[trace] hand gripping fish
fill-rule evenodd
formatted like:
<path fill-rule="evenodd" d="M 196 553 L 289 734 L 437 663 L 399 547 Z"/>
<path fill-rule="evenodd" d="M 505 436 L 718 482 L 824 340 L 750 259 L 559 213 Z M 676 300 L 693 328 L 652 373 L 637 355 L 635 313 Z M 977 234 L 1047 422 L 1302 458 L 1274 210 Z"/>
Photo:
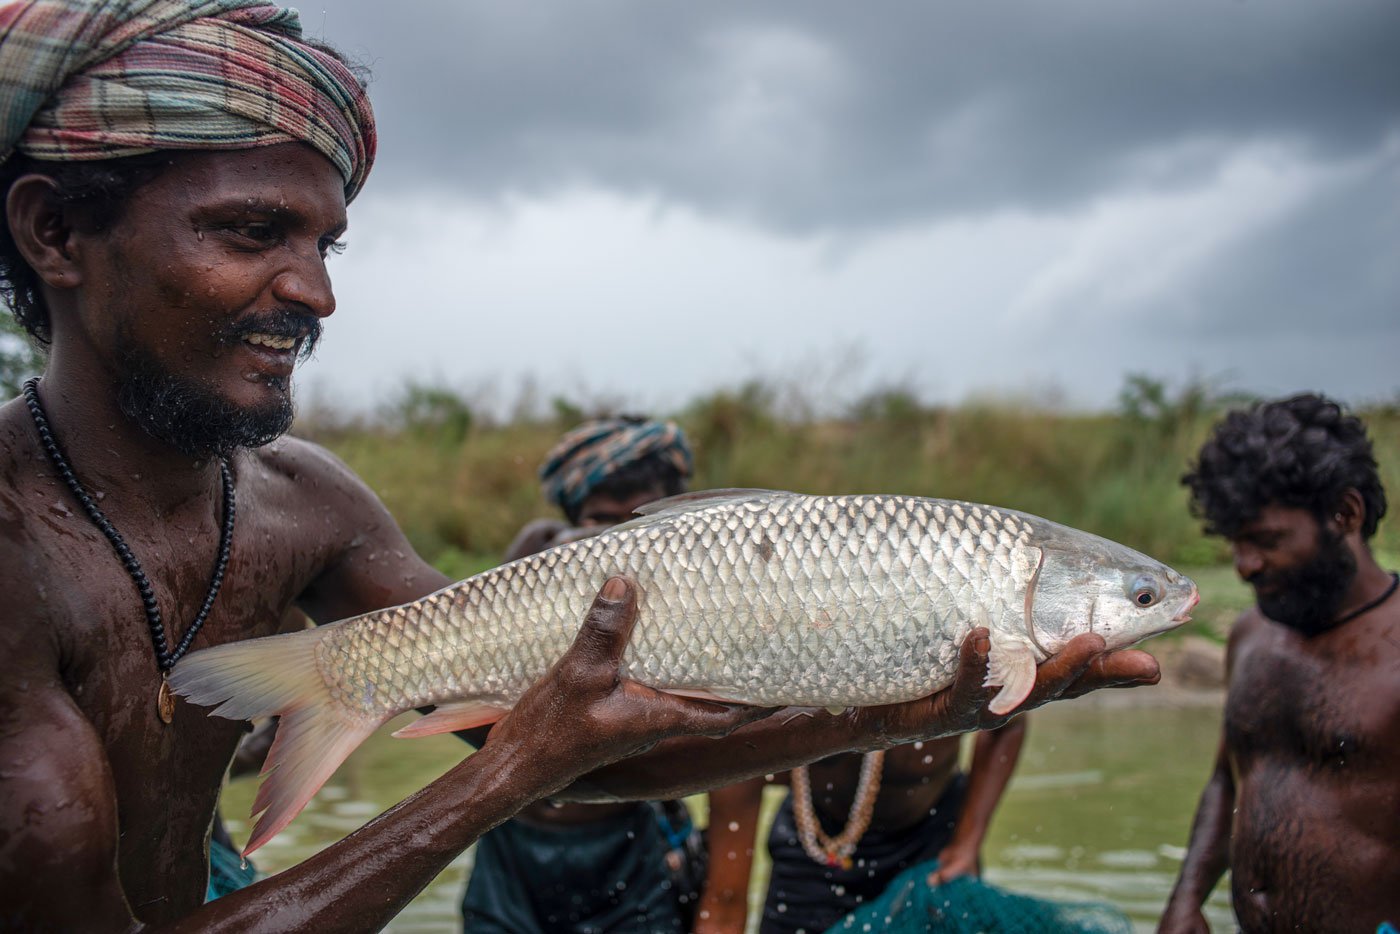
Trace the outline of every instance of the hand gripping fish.
<path fill-rule="evenodd" d="M 247 847 L 250 853 L 289 823 L 350 752 L 379 727 L 402 712 L 434 704 L 438 709 L 394 735 L 422 736 L 496 722 L 569 647 L 597 591 L 610 575 L 627 575 L 637 582 L 639 616 L 621 669 L 625 676 L 676 694 L 760 705 L 868 706 L 920 698 L 952 684 L 963 638 L 977 625 L 990 629 L 989 684 L 1002 687 L 989 708 L 1000 715 L 1016 708 L 1032 690 L 1037 665 L 1082 632 L 1099 632 L 1110 649 L 1124 647 L 1183 623 L 1199 597 L 1192 580 L 1125 546 L 1029 515 L 986 505 L 889 495 L 813 496 L 762 490 L 720 490 L 671 497 L 640 509 L 641 517 L 611 530 L 500 566 L 413 602 L 309 630 L 210 648 L 190 654 L 171 673 L 171 689 L 234 720 L 280 714 L 279 730 L 253 810 L 261 814 Z"/>

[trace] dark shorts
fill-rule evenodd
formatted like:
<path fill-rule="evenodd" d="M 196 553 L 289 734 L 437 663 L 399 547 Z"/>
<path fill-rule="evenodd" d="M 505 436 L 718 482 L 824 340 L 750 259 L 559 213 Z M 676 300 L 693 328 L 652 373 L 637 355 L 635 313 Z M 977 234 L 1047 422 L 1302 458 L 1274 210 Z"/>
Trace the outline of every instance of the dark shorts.
<path fill-rule="evenodd" d="M 967 776 L 956 774 L 925 821 L 892 834 L 868 833 L 859 841 L 850 869 L 820 865 L 804 851 L 797 834 L 790 794 L 777 813 L 768 840 L 772 870 L 760 928 L 761 934 L 820 934 L 837 923 L 848 913 L 879 896 L 896 876 L 912 865 L 935 858 L 950 840 L 966 796 Z M 829 833 L 840 828 L 823 828 Z"/>
<path fill-rule="evenodd" d="M 462 906 L 465 932 L 477 932 L 601 934 L 605 932 L 679 932 L 684 930 L 677 883 L 666 857 L 672 847 L 651 804 L 639 803 L 637 807 L 613 819 L 574 826 L 542 826 L 513 819 L 480 838 Z"/>

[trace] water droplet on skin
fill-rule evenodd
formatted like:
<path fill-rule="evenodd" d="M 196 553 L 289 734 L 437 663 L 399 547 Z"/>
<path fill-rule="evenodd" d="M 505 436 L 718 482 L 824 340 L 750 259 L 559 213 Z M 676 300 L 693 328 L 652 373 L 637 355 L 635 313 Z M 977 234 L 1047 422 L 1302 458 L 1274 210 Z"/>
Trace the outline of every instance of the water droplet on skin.
<path fill-rule="evenodd" d="M 916 741 L 913 745 L 914 750 L 921 750 L 925 744 L 922 741 Z"/>
<path fill-rule="evenodd" d="M 728 823 L 728 830 L 732 832 L 737 832 L 740 828 L 740 824 L 736 821 L 732 821 Z"/>

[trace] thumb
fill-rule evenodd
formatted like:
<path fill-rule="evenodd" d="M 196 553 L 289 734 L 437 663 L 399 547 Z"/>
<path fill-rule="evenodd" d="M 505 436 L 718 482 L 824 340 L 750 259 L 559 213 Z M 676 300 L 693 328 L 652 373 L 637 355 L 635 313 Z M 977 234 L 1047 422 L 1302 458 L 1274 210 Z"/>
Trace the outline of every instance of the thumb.
<path fill-rule="evenodd" d="M 636 621 L 636 586 L 626 577 L 614 576 L 607 580 L 593 602 L 574 641 L 569 653 L 576 661 L 588 666 L 608 666 L 615 670 L 620 663 Z"/>

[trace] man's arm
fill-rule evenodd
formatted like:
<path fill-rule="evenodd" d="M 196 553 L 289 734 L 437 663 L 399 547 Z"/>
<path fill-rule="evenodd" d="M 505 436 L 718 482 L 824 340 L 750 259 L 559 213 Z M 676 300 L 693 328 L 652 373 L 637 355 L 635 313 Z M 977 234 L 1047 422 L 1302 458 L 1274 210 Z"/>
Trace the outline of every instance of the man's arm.
<path fill-rule="evenodd" d="M 938 856 L 939 867 L 930 881 L 939 884 L 964 875 L 980 876 L 980 851 L 993 814 L 1015 769 L 1024 741 L 1027 719 L 1023 717 L 994 730 L 977 734 L 970 771 L 967 796 L 950 841 Z"/>
<path fill-rule="evenodd" d="M 378 930 L 469 844 L 527 804 L 562 787 L 583 771 L 625 757 L 681 730 L 721 733 L 762 712 L 676 698 L 619 678 L 618 669 L 635 616 L 635 591 L 623 587 L 605 590 L 593 606 L 572 648 L 495 729 L 490 743 L 435 782 L 339 842 L 297 866 L 203 906 L 161 929 L 201 931 Z M 55 663 L 32 654 L 10 668 L 0 694 L 0 863 L 0 919 L 23 930 L 137 930 L 146 927 L 136 919 L 118 879 L 118 797 L 100 738 L 63 687 Z"/>
<path fill-rule="evenodd" d="M 1222 735 L 1214 769 L 1200 797 L 1186 854 L 1179 877 L 1166 905 L 1158 930 L 1164 934 L 1208 933 L 1210 929 L 1200 908 L 1228 867 L 1235 789 L 1224 738 Z"/>
<path fill-rule="evenodd" d="M 749 886 L 755 848 L 760 845 L 756 839 L 762 796 L 766 783 L 761 776 L 738 784 L 709 792 L 709 827 L 707 833 L 708 869 L 697 914 L 695 934 L 742 934 L 746 923 Z"/>
<path fill-rule="evenodd" d="M 1235 798 L 1235 784 L 1225 735 L 1223 729 L 1214 768 L 1200 797 L 1180 875 L 1164 909 L 1159 930 L 1165 934 L 1208 934 L 1210 929 L 1200 909 L 1229 865 L 1229 855 Z M 1246 611 L 1231 629 L 1226 655 L 1226 676 L 1227 686 L 1242 644 L 1255 629 L 1255 615 Z"/>
<path fill-rule="evenodd" d="M 103 747 L 91 724 L 76 707 L 51 666 L 46 672 L 28 658 L 10 656 L 5 677 L 0 682 L 0 855 L 0 927 L 43 930 L 86 930 L 98 927 L 104 919 L 112 919 L 108 929 L 125 929 L 133 915 L 116 873 L 118 825 L 114 782 Z"/>

